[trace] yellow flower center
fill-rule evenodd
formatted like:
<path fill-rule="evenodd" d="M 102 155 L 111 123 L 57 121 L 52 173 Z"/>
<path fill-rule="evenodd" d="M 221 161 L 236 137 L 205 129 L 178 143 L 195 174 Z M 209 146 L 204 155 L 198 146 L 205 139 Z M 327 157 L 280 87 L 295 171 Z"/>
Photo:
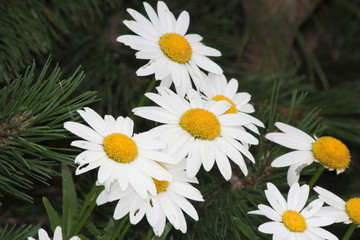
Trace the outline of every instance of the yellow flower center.
<path fill-rule="evenodd" d="M 138 153 L 138 149 L 136 144 L 132 139 L 125 135 L 118 133 L 114 133 L 109 135 L 104 139 L 103 143 L 104 149 L 108 156 L 110 158 L 117 162 L 124 163 L 128 163 L 132 161 L 137 157 Z"/>
<path fill-rule="evenodd" d="M 237 113 L 237 109 L 236 106 L 232 100 L 222 95 L 217 95 L 213 97 L 212 100 L 217 101 L 224 100 L 230 103 L 231 105 L 231 106 L 225 113 L 225 114 L 232 113 Z"/>
<path fill-rule="evenodd" d="M 160 44 L 161 49 L 166 56 L 173 61 L 180 63 L 185 63 L 189 61 L 192 55 L 192 49 L 189 43 L 182 35 L 175 33 L 167 33 L 160 37 L 159 46 Z"/>
<path fill-rule="evenodd" d="M 302 232 L 306 230 L 307 226 L 305 218 L 298 212 L 290 210 L 288 210 L 282 215 L 282 219 L 283 223 L 288 230 L 294 232 Z"/>
<path fill-rule="evenodd" d="M 164 181 L 158 180 L 154 178 L 152 178 L 153 181 L 155 185 L 157 192 L 158 193 L 165 191 L 169 185 L 169 182 L 168 181 Z M 158 162 L 157 162 L 159 165 L 165 169 L 167 169 L 164 165 Z"/>
<path fill-rule="evenodd" d="M 155 184 L 157 192 L 158 193 L 165 191 L 169 185 L 169 182 L 167 181 L 162 181 L 152 178 Z"/>
<path fill-rule="evenodd" d="M 198 138 L 205 140 L 213 140 L 220 136 L 221 125 L 219 121 L 216 116 L 212 113 L 208 111 L 203 109 L 195 108 L 196 109 L 191 109 L 187 111 L 181 116 L 179 125 L 185 130 L 190 133 L 193 137 Z"/>
<path fill-rule="evenodd" d="M 346 211 L 353 223 L 354 223 L 360 226 L 360 198 L 350 198 L 346 203 L 345 207 Z"/>
<path fill-rule="evenodd" d="M 324 136 L 326 137 L 321 137 L 315 141 L 312 145 L 312 151 L 314 156 L 317 160 L 326 167 L 338 170 L 344 169 L 349 165 L 350 161 L 350 153 L 346 145 L 337 139 L 332 137 Z"/>

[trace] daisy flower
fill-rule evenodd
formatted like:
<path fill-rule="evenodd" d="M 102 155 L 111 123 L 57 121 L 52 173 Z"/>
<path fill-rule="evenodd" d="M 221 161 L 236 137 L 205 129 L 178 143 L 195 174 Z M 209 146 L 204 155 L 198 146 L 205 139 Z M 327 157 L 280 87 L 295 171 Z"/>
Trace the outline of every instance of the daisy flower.
<path fill-rule="evenodd" d="M 203 201 L 203 198 L 200 192 L 189 183 L 198 183 L 197 178 L 188 178 L 185 171 L 185 163 L 183 160 L 180 164 L 174 165 L 160 165 L 167 169 L 173 176 L 173 181 L 160 181 L 156 179 L 153 179 L 157 190 L 157 195 L 148 194 L 146 199 L 141 198 L 132 188 L 128 188 L 126 191 L 122 191 L 117 183 L 113 184 L 111 189 L 109 192 L 105 191 L 101 192 L 97 199 L 97 204 L 99 205 L 110 201 L 119 200 L 117 204 L 113 215 L 114 219 L 120 219 L 129 213 L 131 224 L 137 224 L 145 215 L 147 220 L 154 230 L 155 235 L 159 236 L 163 233 L 167 218 L 174 227 L 175 228 L 185 233 L 187 229 L 186 221 L 183 212 L 187 213 L 191 217 L 197 221 L 198 219 L 198 215 L 195 209 L 187 199 L 198 201 Z"/>
<path fill-rule="evenodd" d="M 262 233 L 273 234 L 273 240 L 294 240 L 325 239 L 334 240 L 338 238 L 328 231 L 321 228 L 321 227 L 330 225 L 335 222 L 333 218 L 315 216 L 322 208 L 324 201 L 317 199 L 308 204 L 308 206 L 304 208 L 309 196 L 309 185 L 304 185 L 300 186 L 297 182 L 291 186 L 286 200 L 273 183 L 267 183 L 267 189 L 265 192 L 266 197 L 271 206 L 271 207 L 262 204 L 258 205 L 259 210 L 252 211 L 247 214 L 254 214 L 263 215 L 272 220 L 272 221 L 261 224 L 258 229 Z"/>
<path fill-rule="evenodd" d="M 327 190 L 318 186 L 313 189 L 319 194 L 319 198 L 331 206 L 324 207 L 326 211 L 321 211 L 317 214 L 320 216 L 327 216 L 332 217 L 338 222 L 343 222 L 347 224 L 353 223 L 360 227 L 360 198 L 352 198 L 347 201 L 342 200 L 341 198 Z"/>
<path fill-rule="evenodd" d="M 138 12 L 132 9 L 127 10 L 134 20 L 129 21 L 125 19 L 124 24 L 137 35 L 123 35 L 118 37 L 117 41 L 129 46 L 133 49 L 138 51 L 135 56 L 139 59 L 144 59 L 150 61 L 136 71 L 137 76 L 147 76 L 155 73 L 156 80 L 163 80 L 162 83 L 168 87 L 173 82 L 178 93 L 183 96 L 188 88 L 191 88 L 191 84 L 190 75 L 197 86 L 197 79 L 201 76 L 199 67 L 209 72 L 221 74 L 222 70 L 218 65 L 208 58 L 208 56 L 222 56 L 218 50 L 205 46 L 201 43 L 202 37 L 197 34 L 186 34 L 189 26 L 189 12 L 183 11 L 179 16 L 177 20 L 163 1 L 158 1 L 157 6 L 157 13 L 148 3 L 144 2 L 144 6 L 149 20 Z"/>
<path fill-rule="evenodd" d="M 77 111 L 81 116 L 91 127 L 75 122 L 64 122 L 64 128 L 85 140 L 72 141 L 71 145 L 85 150 L 75 158 L 75 163 L 79 164 L 76 170 L 76 175 L 98 168 L 98 182 L 107 186 L 109 182 L 118 181 L 122 190 L 125 190 L 130 184 L 140 196 L 146 197 L 148 191 L 154 194 L 156 193 L 156 187 L 151 178 L 163 180 L 171 180 L 171 175 L 163 168 L 156 163 L 153 159 L 163 163 L 172 163 L 173 161 L 171 157 L 159 151 L 167 146 L 156 138 L 160 135 L 154 131 L 135 134 L 133 134 L 134 123 L 130 118 L 118 117 L 115 121 L 114 117 L 107 115 L 103 118 L 90 108 L 85 108 Z"/>
<path fill-rule="evenodd" d="M 39 239 L 37 240 L 51 240 L 51 239 L 45 230 L 41 228 L 41 229 L 38 230 L 38 235 Z M 59 226 L 57 226 L 55 230 L 53 240 L 63 240 L 62 231 L 61 227 Z M 76 236 L 74 236 L 69 239 L 70 240 L 80 240 L 80 238 Z M 34 240 L 36 239 L 32 237 L 28 237 L 28 240 Z"/>
<path fill-rule="evenodd" d="M 285 154 L 275 159 L 270 166 L 275 167 L 283 167 L 290 166 L 288 170 L 287 180 L 290 187 L 294 182 L 298 182 L 301 170 L 312 163 L 317 162 L 321 164 L 326 168 L 330 170 L 336 170 L 337 174 L 343 172 L 348 166 L 350 162 L 350 153 L 346 145 L 337 139 L 332 137 L 326 136 L 318 138 L 313 138 L 306 133 L 294 127 L 283 123 L 278 122 L 274 124 L 283 132 L 269 133 L 265 136 L 268 140 L 289 148 L 296 150 Z"/>
<path fill-rule="evenodd" d="M 251 94 L 244 92 L 238 92 L 238 81 L 233 78 L 228 82 L 223 74 L 215 74 L 209 73 L 207 77 L 205 76 L 206 82 L 205 80 L 206 85 L 201 88 L 208 100 L 212 100 L 217 101 L 224 100 L 229 102 L 232 106 L 224 113 L 236 113 L 240 115 L 245 116 L 250 120 L 250 124 L 245 125 L 245 127 L 258 134 L 259 134 L 257 127 L 264 127 L 264 125 L 261 121 L 254 117 L 249 114 L 255 112 L 254 107 L 248 103 L 251 98 Z"/>
<path fill-rule="evenodd" d="M 251 123 L 249 119 L 237 114 L 223 114 L 229 109 L 230 105 L 227 101 L 209 102 L 204 101 L 199 93 L 192 89 L 188 90 L 187 95 L 189 101 L 172 92 L 169 88 L 157 87 L 159 94 L 151 93 L 145 95 L 160 106 L 158 107 L 141 107 L 133 109 L 134 114 L 164 124 L 153 129 L 161 133 L 161 139 L 167 143 L 168 148 L 163 151 L 180 161 L 187 156 L 186 167 L 187 174 L 191 178 L 195 176 L 202 165 L 207 172 L 213 167 L 215 161 L 224 179 L 229 180 L 232 172 L 230 163 L 228 158 L 238 165 L 246 176 L 248 172 L 242 153 L 254 163 L 254 159 L 250 152 L 239 141 L 249 144 L 258 144 L 258 140 L 253 136 L 238 127 Z"/>

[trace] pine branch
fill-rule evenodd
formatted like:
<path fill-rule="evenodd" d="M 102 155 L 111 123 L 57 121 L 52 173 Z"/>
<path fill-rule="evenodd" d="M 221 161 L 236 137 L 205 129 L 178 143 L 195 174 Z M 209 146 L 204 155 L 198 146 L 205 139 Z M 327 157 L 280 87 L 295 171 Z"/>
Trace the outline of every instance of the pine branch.
<path fill-rule="evenodd" d="M 33 180 L 35 180 L 45 183 L 51 176 L 57 173 L 50 167 L 59 162 L 64 162 L 68 164 L 72 162 L 72 158 L 69 154 L 65 153 L 57 141 L 62 139 L 66 139 L 66 132 L 63 128 L 63 122 L 73 118 L 73 111 L 95 101 L 95 92 L 86 92 L 74 97 L 71 96 L 80 85 L 84 77 L 84 73 L 77 71 L 68 78 L 62 80 L 60 70 L 57 66 L 51 72 L 47 72 L 52 61 L 48 60 L 40 73 L 35 75 L 35 64 L 30 65 L 24 75 L 14 80 L 0 91 L 0 142 L 0 167 L 2 174 L 0 181 L 0 189 L 2 193 L 10 194 L 27 201 L 31 201 L 31 197 L 24 193 L 26 189 L 31 189 Z"/>

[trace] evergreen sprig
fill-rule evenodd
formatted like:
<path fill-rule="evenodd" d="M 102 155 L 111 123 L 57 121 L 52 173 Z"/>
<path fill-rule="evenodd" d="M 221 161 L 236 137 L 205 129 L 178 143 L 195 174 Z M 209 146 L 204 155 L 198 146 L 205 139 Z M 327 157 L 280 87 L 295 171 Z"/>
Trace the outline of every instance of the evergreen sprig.
<path fill-rule="evenodd" d="M 27 226 L 23 225 L 19 227 L 15 225 L 14 225 L 11 227 L 8 226 L 10 225 L 5 225 L 2 229 L 0 226 L 0 239 L 5 240 L 22 240 L 27 239 L 27 237 L 35 234 L 39 228 L 39 226 Z"/>
<path fill-rule="evenodd" d="M 6 194 L 10 194 L 27 201 L 31 201 L 31 197 L 25 193 L 25 190 L 31 188 L 34 180 L 45 183 L 53 175 L 58 174 L 50 167 L 58 162 L 71 163 L 72 159 L 61 147 L 56 141 L 66 138 L 66 132 L 63 128 L 63 122 L 73 118 L 73 111 L 95 101 L 95 92 L 86 92 L 73 97 L 72 95 L 84 79 L 84 73 L 78 70 L 70 77 L 62 79 L 59 67 L 54 67 L 50 73 L 49 69 L 51 62 L 49 59 L 39 74 L 35 74 L 35 63 L 28 67 L 24 75 L 12 81 L 7 86 L 0 90 L 0 168 L 2 173 L 0 177 L 0 186 L 1 198 Z"/>
<path fill-rule="evenodd" d="M 64 40 L 66 36 L 70 34 L 72 30 L 77 27 L 90 27 L 89 22 L 93 22 L 103 18 L 105 13 L 116 6 L 117 1 L 111 0 L 104 1 L 96 0 L 78 2 L 69 0 L 60 1 L 30 0 L 15 0 L 13 1 L 1 1 L 0 8 L 0 71 L 1 81 L 5 80 L 9 80 L 17 74 L 38 55 L 43 54 L 47 54 L 56 41 Z M 72 36 L 73 41 L 76 36 Z"/>

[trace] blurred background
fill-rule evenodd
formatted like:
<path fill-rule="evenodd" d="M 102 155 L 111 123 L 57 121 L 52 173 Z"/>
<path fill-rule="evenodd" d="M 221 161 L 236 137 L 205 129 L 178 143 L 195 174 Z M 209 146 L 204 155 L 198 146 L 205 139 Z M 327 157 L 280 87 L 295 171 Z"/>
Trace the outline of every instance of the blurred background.
<path fill-rule="evenodd" d="M 267 121 L 265 114 L 268 108 L 274 108 L 278 120 L 288 119 L 295 127 L 305 119 L 309 125 L 316 124 L 311 132 L 334 136 L 348 145 L 352 156 L 352 163 L 345 173 L 335 177 L 334 172 L 325 172 L 317 184 L 337 194 L 343 198 L 360 197 L 360 123 L 360 46 L 360 0 L 248 0 L 176 1 L 166 0 L 166 4 L 176 17 L 185 9 L 190 15 L 190 25 L 188 33 L 197 33 L 204 37 L 203 43 L 222 51 L 222 57 L 212 59 L 222 67 L 227 78 L 237 78 L 240 91 L 249 92 L 259 118 L 265 122 L 267 129 L 262 132 L 271 131 L 271 121 Z M 50 70 L 58 63 L 64 79 L 72 75 L 79 67 L 85 74 L 80 84 L 65 102 L 87 91 L 96 91 L 96 96 L 86 104 L 101 114 L 129 116 L 150 83 L 151 77 L 137 77 L 135 72 L 145 61 L 135 59 L 134 51 L 115 40 L 117 36 L 131 33 L 121 22 L 132 17 L 125 10 L 131 8 L 145 14 L 141 0 L 95 0 L 83 1 L 61 0 L 0 0 L 0 87 L 4 88 L 24 73 L 27 66 L 35 62 L 34 75 L 38 76 L 51 56 Z M 185 235 L 174 232 L 170 237 L 176 239 L 199 239 L 202 235 L 210 239 L 249 239 L 242 229 L 241 217 L 226 220 L 226 216 L 245 213 L 239 199 L 257 189 L 262 191 L 267 178 L 265 174 L 250 179 L 258 182 L 250 184 L 251 180 L 237 179 L 225 183 L 219 178 L 206 175 L 200 178 L 200 183 L 210 183 L 201 190 L 207 200 L 199 209 L 201 219 L 206 219 L 214 208 L 221 205 L 215 217 L 195 223 L 190 221 L 189 234 Z M 60 169 L 55 155 L 44 157 L 54 171 L 49 172 L 41 182 L 30 174 L 22 176 L 30 181 L 29 188 L 20 191 L 28 197 L 20 197 L 5 189 L 5 180 L 0 180 L 1 205 L 0 212 L 0 228 L 6 225 L 48 225 L 47 216 L 41 201 L 42 196 L 46 195 L 54 206 L 61 203 L 61 178 L 57 173 Z M 57 145 L 68 157 L 63 160 L 71 165 L 71 158 L 80 151 L 67 151 L 71 139 L 65 137 L 60 141 L 51 143 L 42 138 L 41 144 L 47 147 Z M 79 197 L 84 195 L 94 181 L 96 175 L 74 177 Z M 111 215 L 115 205 L 100 208 L 96 213 L 96 223 L 102 225 Z M 0 114 L 0 147 L 5 151 L 6 146 L 4 125 L 10 120 L 8 115 Z M 137 132 L 148 130 L 153 124 L 135 117 Z M 347 227 L 336 223 L 328 229 L 341 237 Z M 128 239 L 142 239 L 142 233 L 129 231 Z M 222 195 L 209 187 L 228 190 Z M 275 105 L 271 100 L 274 95 L 274 85 L 277 90 Z M 293 110 L 294 98 L 302 100 Z M 251 232 L 265 219 L 250 221 L 257 221 Z M 209 229 L 215 230 L 216 234 L 207 237 Z M 352 239 L 360 239 L 359 229 Z M 259 240 L 270 237 L 259 233 Z M 142 220 L 140 227 L 146 229 L 146 224 Z M 148 1 L 152 6 L 156 7 L 156 1 Z M 285 177 L 285 168 L 279 176 Z M 234 229 L 228 226 L 235 224 Z M 312 118 L 306 119 L 310 113 Z"/>

